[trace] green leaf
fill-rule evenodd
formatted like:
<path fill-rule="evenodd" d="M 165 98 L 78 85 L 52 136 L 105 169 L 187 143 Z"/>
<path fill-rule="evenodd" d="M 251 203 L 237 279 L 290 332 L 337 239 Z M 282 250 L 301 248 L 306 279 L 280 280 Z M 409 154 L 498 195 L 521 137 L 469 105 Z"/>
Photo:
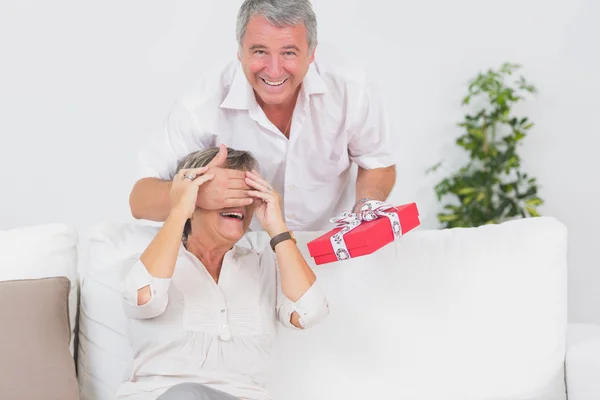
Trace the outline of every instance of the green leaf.
<path fill-rule="evenodd" d="M 503 216 L 504 213 L 507 207 L 508 207 L 513 203 L 511 199 L 505 198 L 500 204 L 495 213 L 497 218 Z"/>
<path fill-rule="evenodd" d="M 433 173 L 437 171 L 442 164 L 442 162 L 440 161 L 431 167 L 426 170 L 426 174 Z"/>
<path fill-rule="evenodd" d="M 538 206 L 542 204 L 543 204 L 543 200 L 537 197 L 536 197 L 526 200 L 526 204 L 532 206 Z"/>
<path fill-rule="evenodd" d="M 463 188 L 458 191 L 457 193 L 460 195 L 466 195 L 474 193 L 478 189 L 471 187 L 466 187 L 468 188 Z"/>
<path fill-rule="evenodd" d="M 508 184 L 504 185 L 500 185 L 500 188 L 503 193 L 508 194 L 513 191 L 515 187 L 514 184 Z"/>
<path fill-rule="evenodd" d="M 525 207 L 529 214 L 533 217 L 539 217 L 539 214 L 535 208 L 528 206 Z"/>
<path fill-rule="evenodd" d="M 484 137 L 484 135 L 482 129 L 478 128 L 472 128 L 468 129 L 468 131 L 469 133 L 478 139 L 483 139 Z"/>
<path fill-rule="evenodd" d="M 514 138 L 515 142 L 519 141 L 525 137 L 525 134 L 519 131 L 515 131 Z"/>
<path fill-rule="evenodd" d="M 517 195 L 517 198 L 520 199 L 524 199 L 537 194 L 537 187 L 535 186 L 533 186 L 529 188 L 525 193 Z"/>
<path fill-rule="evenodd" d="M 450 210 L 451 211 L 456 212 L 460 210 L 460 208 L 459 206 L 451 205 L 448 205 L 444 206 L 444 209 Z"/>
<path fill-rule="evenodd" d="M 438 214 L 438 220 L 441 222 L 447 222 L 454 221 L 458 219 L 458 215 L 454 214 Z"/>

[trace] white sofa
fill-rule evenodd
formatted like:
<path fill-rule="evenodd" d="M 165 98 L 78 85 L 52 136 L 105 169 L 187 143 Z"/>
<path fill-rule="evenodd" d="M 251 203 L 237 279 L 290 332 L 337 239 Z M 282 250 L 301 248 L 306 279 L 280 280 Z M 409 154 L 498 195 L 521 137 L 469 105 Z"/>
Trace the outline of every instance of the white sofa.
<path fill-rule="evenodd" d="M 372 255 L 341 262 L 316 266 L 311 263 L 329 298 L 332 313 L 320 326 L 301 332 L 281 329 L 274 359 L 270 387 L 276 400 L 428 399 L 472 400 L 566 400 L 585 400 L 600 399 L 600 326 L 567 323 L 567 229 L 558 221 L 548 216 L 477 228 L 428 231 L 417 229 Z M 89 238 L 78 238 L 74 228 L 61 224 L 27 228 L 0 233 L 0 280 L 17 279 L 23 275 L 68 276 L 73 283 L 71 318 L 80 325 L 73 331 L 81 396 L 85 400 L 108 400 L 121 381 L 127 377 L 132 355 L 127 340 L 127 325 L 121 306 L 118 290 L 120 261 L 133 252 L 143 250 L 158 228 L 134 223 L 122 224 L 102 224 L 94 228 Z M 15 252 L 26 250 L 33 236 L 46 245 L 28 249 L 30 253 L 13 274 L 1 270 L 3 258 L 14 261 L 9 252 L 16 242 L 22 244 Z M 310 263 L 306 243 L 322 232 L 297 232 L 299 246 Z M 262 249 L 268 244 L 265 235 L 252 233 L 247 236 L 247 245 Z M 63 252 L 64 256 L 48 260 L 47 252 Z M 2 247 L 2 240 L 10 240 L 12 245 Z"/>

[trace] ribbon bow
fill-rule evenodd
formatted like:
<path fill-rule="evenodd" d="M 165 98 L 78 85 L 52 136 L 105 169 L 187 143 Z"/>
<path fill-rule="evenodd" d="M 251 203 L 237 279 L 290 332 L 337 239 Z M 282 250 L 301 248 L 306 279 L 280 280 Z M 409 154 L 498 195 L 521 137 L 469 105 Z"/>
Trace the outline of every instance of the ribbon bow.
<path fill-rule="evenodd" d="M 364 203 L 358 213 L 343 212 L 337 217 L 330 219 L 330 222 L 335 223 L 338 228 L 342 228 L 339 232 L 333 235 L 330 239 L 334 252 L 338 260 L 345 260 L 351 257 L 343 236 L 360 225 L 364 222 L 370 222 L 382 217 L 388 218 L 395 240 L 401 236 L 401 225 L 397 214 L 392 212 L 386 211 L 396 207 L 384 202 L 371 200 Z"/>

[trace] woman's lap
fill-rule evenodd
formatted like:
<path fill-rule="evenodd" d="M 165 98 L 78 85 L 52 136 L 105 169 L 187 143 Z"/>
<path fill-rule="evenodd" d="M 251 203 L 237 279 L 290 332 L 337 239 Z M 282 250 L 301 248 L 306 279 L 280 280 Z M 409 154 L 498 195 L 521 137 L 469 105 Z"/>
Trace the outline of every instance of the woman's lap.
<path fill-rule="evenodd" d="M 183 383 L 174 386 L 169 389 L 156 400 L 240 400 L 228 394 L 197 383 Z"/>

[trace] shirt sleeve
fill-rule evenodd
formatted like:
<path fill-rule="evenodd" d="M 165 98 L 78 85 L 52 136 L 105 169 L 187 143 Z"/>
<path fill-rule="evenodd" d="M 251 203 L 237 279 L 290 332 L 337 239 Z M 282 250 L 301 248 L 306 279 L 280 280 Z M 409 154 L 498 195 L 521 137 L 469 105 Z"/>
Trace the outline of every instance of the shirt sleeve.
<path fill-rule="evenodd" d="M 165 180 L 172 180 L 179 161 L 192 152 L 213 146 L 214 137 L 203 135 L 200 124 L 191 111 L 181 100 L 175 104 L 167 117 L 163 134 L 148 143 L 138 155 L 137 166 L 137 180 L 150 177 Z"/>
<path fill-rule="evenodd" d="M 299 315 L 299 322 L 303 329 L 307 329 L 320 323 L 329 313 L 329 308 L 327 299 L 317 279 L 313 284 L 303 295 L 298 301 L 294 302 L 287 298 L 283 292 L 281 285 L 280 270 L 277 262 L 275 260 L 277 279 L 277 316 L 280 323 L 287 328 L 299 329 L 291 323 L 291 315 L 295 310 Z"/>
<path fill-rule="evenodd" d="M 364 169 L 371 169 L 388 167 L 395 164 L 394 158 L 392 153 L 393 149 L 390 136 L 391 132 L 387 111 L 382 94 L 373 87 L 366 85 L 357 94 L 356 112 L 352 113 L 356 118 L 349 128 L 349 138 L 348 149 L 351 160 Z"/>
<path fill-rule="evenodd" d="M 122 300 L 125 313 L 128 318 L 137 319 L 147 319 L 156 317 L 162 314 L 165 310 L 168 304 L 168 291 L 170 283 L 170 279 L 158 278 L 152 276 L 148 271 L 140 259 L 136 257 L 127 261 L 125 265 L 121 287 Z M 150 286 L 151 297 L 149 301 L 142 305 L 138 305 L 138 290 Z"/>

